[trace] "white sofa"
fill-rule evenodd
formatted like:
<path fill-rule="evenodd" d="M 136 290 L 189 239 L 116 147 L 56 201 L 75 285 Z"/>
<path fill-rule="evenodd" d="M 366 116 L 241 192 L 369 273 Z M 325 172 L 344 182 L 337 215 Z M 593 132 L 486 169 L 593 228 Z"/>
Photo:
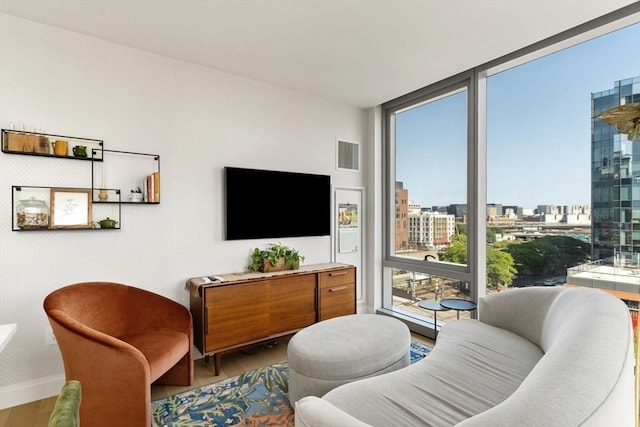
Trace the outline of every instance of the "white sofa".
<path fill-rule="evenodd" d="M 339 386 L 321 397 L 306 396 L 295 403 L 295 422 L 297 427 L 430 426 L 506 426 L 553 426 L 634 427 L 634 360 L 632 330 L 628 309 L 622 301 L 600 290 L 583 288 L 549 287 L 534 287 L 506 291 L 481 297 L 478 312 L 479 320 L 460 320 L 447 323 L 440 332 L 434 349 L 422 360 L 397 371 Z"/>

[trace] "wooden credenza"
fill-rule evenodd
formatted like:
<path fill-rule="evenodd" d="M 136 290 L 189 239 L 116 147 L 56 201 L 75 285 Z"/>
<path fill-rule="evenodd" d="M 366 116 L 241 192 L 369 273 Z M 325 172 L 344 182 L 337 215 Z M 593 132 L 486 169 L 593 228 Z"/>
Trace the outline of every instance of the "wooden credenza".
<path fill-rule="evenodd" d="M 256 272 L 220 275 L 222 282 L 205 283 L 200 277 L 187 280 L 187 287 L 190 291 L 190 307 L 194 324 L 194 341 L 196 346 L 207 359 L 213 355 L 215 375 L 219 375 L 222 353 L 292 334 L 307 326 L 319 321 L 356 312 L 356 266 L 337 263 L 306 265 L 297 270 L 265 273 Z"/>

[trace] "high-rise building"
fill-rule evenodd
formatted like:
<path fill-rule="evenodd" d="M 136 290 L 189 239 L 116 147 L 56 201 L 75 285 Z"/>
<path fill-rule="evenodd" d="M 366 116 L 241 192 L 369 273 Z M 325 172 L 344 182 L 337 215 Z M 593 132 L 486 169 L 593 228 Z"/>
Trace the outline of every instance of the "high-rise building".
<path fill-rule="evenodd" d="M 436 248 L 440 249 L 447 246 L 451 243 L 451 237 L 456 233 L 455 220 L 455 216 L 453 215 L 430 211 L 423 211 L 415 212 L 409 212 L 409 243 L 411 247 L 422 250 Z"/>
<path fill-rule="evenodd" d="M 613 88 L 602 92 L 592 93 L 591 98 L 592 127 L 591 148 L 591 158 L 592 240 L 592 260 L 614 260 L 618 262 L 636 262 L 640 253 L 640 143 L 630 141 L 625 134 L 620 134 L 615 127 L 595 117 L 605 111 L 618 106 L 640 101 L 640 76 L 624 80 L 616 81 Z"/>
<path fill-rule="evenodd" d="M 398 181 L 395 186 L 395 249 L 396 251 L 409 249 L 408 242 L 408 211 L 409 209 L 408 190 L 403 188 L 403 183 Z"/>

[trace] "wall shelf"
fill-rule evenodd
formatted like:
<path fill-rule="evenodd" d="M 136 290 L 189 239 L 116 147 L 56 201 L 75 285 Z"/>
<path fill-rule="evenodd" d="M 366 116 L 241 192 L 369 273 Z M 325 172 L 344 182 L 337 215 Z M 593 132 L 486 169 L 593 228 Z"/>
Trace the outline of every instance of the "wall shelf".
<path fill-rule="evenodd" d="M 44 157 L 54 157 L 60 159 L 68 159 L 88 161 L 102 161 L 103 145 L 103 141 L 101 140 L 31 132 L 26 132 L 2 129 L 2 151 L 11 154 L 30 155 Z M 63 143 L 56 151 L 53 146 L 59 141 Z"/>
<path fill-rule="evenodd" d="M 104 200 L 94 197 L 94 203 L 150 204 L 160 204 L 160 156 L 156 154 L 111 150 L 103 150 L 103 157 L 96 163 L 92 164 L 92 189 L 97 196 L 101 188 L 119 188 L 122 194 L 122 198 L 117 200 L 110 198 Z M 132 192 L 140 189 L 143 196 L 141 200 L 135 200 Z"/>
<path fill-rule="evenodd" d="M 105 150 L 102 140 L 2 129 L 2 151 L 10 154 L 90 161 L 91 188 L 76 188 L 52 186 L 12 186 L 12 231 L 26 231 L 96 229 L 121 229 L 121 204 L 160 204 L 160 155 L 114 150 Z M 126 197 L 123 201 L 123 191 Z"/>
<path fill-rule="evenodd" d="M 22 186 L 12 186 L 12 207 L 13 214 L 12 231 L 76 230 L 93 230 L 98 229 L 111 230 L 120 228 L 121 212 L 119 203 L 97 206 L 93 201 L 92 189 L 86 188 L 52 187 Z M 116 220 L 115 226 L 110 228 L 103 228 L 99 223 L 105 219 Z M 121 192 L 115 188 L 107 191 L 112 198 L 119 198 Z"/>

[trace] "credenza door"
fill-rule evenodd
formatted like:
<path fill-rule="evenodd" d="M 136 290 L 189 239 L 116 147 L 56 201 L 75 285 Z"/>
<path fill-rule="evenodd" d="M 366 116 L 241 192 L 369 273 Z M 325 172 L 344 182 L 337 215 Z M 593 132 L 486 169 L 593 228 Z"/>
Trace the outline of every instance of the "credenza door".
<path fill-rule="evenodd" d="M 269 295 L 270 285 L 269 280 L 255 282 L 205 288 L 205 317 L 206 327 L 204 332 L 206 344 L 205 352 L 214 352 L 218 350 L 261 339 L 269 335 L 270 299 Z"/>
<path fill-rule="evenodd" d="M 316 274 L 304 274 L 279 277 L 277 280 L 272 280 L 270 284 L 270 334 L 272 335 L 287 331 L 291 331 L 303 328 L 316 322 Z"/>

